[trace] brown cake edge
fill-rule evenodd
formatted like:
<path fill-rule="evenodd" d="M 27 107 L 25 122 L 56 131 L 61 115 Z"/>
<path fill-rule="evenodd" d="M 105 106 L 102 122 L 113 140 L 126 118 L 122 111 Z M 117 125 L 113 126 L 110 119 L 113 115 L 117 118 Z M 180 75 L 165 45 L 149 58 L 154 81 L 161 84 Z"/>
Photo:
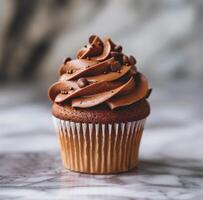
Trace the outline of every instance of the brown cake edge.
<path fill-rule="evenodd" d="M 146 118 L 150 113 L 150 108 L 149 104 L 146 99 L 136 103 L 128 106 L 121 107 L 117 109 L 113 110 L 111 110 L 106 106 L 104 105 L 92 108 L 74 108 L 70 106 L 66 105 L 61 105 L 54 103 L 52 107 L 52 114 L 57 118 L 63 120 L 76 122 L 85 123 L 115 123 L 128 122 L 140 120 Z"/>

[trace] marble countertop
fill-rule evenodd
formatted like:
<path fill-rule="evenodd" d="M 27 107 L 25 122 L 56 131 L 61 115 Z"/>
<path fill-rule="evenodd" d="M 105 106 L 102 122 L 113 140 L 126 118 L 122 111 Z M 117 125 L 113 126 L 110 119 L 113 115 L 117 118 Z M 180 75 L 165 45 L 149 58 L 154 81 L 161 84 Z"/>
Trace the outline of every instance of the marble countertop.
<path fill-rule="evenodd" d="M 0 199 L 5 200 L 33 200 L 37 199 L 50 200 L 54 199 L 61 200 L 99 200 L 103 199 L 108 200 L 191 200 L 203 200 L 203 194 L 203 117 L 202 112 L 203 84 L 191 82 L 181 82 L 162 85 L 159 89 L 154 90 L 150 100 L 152 107 L 152 113 L 147 123 L 141 143 L 139 168 L 127 173 L 112 175 L 89 175 L 70 172 L 62 167 L 59 153 L 57 140 L 51 120 L 50 109 L 50 105 L 45 101 L 38 98 L 41 93 L 36 89 L 17 87 L 4 87 L 0 88 Z"/>

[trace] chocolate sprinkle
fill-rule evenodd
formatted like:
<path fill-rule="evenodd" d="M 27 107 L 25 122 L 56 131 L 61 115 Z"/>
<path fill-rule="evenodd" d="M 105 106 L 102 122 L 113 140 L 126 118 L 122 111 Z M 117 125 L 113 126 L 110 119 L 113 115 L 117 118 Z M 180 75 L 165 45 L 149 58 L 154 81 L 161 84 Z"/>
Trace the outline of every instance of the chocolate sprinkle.
<path fill-rule="evenodd" d="M 135 66 L 132 66 L 130 70 L 132 74 L 133 75 L 137 74 L 137 70 Z"/>
<path fill-rule="evenodd" d="M 129 62 L 131 65 L 135 65 L 136 63 L 136 58 L 135 60 L 134 56 L 129 56 Z"/>
<path fill-rule="evenodd" d="M 91 35 L 89 38 L 89 43 L 91 44 L 97 36 L 95 35 Z"/>
<path fill-rule="evenodd" d="M 115 60 L 121 63 L 122 63 L 122 58 L 123 54 L 119 52 L 113 51 L 111 53 L 112 58 L 113 56 Z"/>
<path fill-rule="evenodd" d="M 129 58 L 125 55 L 123 55 L 123 63 L 127 65 L 129 64 Z"/>
<path fill-rule="evenodd" d="M 66 58 L 65 58 L 63 63 L 65 64 L 71 60 L 71 59 L 72 58 L 68 57 Z"/>
<path fill-rule="evenodd" d="M 131 70 L 132 75 L 135 75 L 137 72 L 137 70 L 135 66 L 132 66 L 130 72 Z"/>
<path fill-rule="evenodd" d="M 110 70 L 113 72 L 119 71 L 121 68 L 121 64 L 117 61 L 115 62 L 110 66 Z"/>
<path fill-rule="evenodd" d="M 119 45 L 114 47 L 114 51 L 121 52 L 122 51 L 122 47 L 123 46 Z"/>
<path fill-rule="evenodd" d="M 89 85 L 89 81 L 85 78 L 81 78 L 79 79 L 78 79 L 77 83 L 80 88 L 82 88 L 88 85 Z"/>

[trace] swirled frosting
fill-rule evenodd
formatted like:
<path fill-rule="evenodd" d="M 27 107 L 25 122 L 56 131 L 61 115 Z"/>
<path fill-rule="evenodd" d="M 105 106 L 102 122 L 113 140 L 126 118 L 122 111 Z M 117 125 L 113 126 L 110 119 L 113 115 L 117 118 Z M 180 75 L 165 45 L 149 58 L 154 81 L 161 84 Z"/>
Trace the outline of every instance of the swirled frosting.
<path fill-rule="evenodd" d="M 115 44 L 111 39 L 107 37 L 102 40 L 97 35 L 92 35 L 89 39 L 89 44 L 85 45 L 77 54 L 75 59 L 67 58 L 59 69 L 60 79 L 49 88 L 49 98 L 54 102 L 58 104 L 67 104 L 73 107 L 86 108 L 93 107 L 104 103 L 108 105 L 110 109 L 114 109 L 118 107 L 129 105 L 148 97 L 150 92 L 147 79 L 143 74 L 137 71 L 135 58 L 132 56 L 126 56 L 122 51 L 122 47 Z"/>

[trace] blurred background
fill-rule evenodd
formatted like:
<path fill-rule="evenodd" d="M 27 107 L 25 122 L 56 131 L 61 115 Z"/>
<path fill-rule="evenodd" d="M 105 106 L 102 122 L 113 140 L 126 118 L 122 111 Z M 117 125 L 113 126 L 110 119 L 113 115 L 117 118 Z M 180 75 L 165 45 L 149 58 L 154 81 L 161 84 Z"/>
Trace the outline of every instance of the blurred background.
<path fill-rule="evenodd" d="M 146 72 L 150 79 L 155 79 L 161 81 L 168 79 L 201 79 L 203 75 L 203 58 L 202 54 L 203 48 L 203 0 L 128 0 L 113 0 L 109 1 L 105 0 L 48 0 L 42 1 L 38 0 L 34 1 L 28 0 L 1 0 L 0 11 L 0 79 L 3 83 L 7 83 L 25 81 L 41 82 L 43 87 L 57 79 L 57 69 L 65 57 L 69 56 L 74 57 L 76 51 L 86 43 L 90 34 L 97 34 L 101 36 L 109 35 L 117 43 L 123 45 L 125 53 L 134 54 L 138 61 L 138 67 Z"/>
<path fill-rule="evenodd" d="M 111 37 L 115 43 L 122 45 L 125 53 L 135 56 L 138 61 L 137 66 L 148 78 L 153 91 L 149 100 L 152 106 L 152 113 L 148 123 L 149 132 L 164 131 L 158 128 L 179 127 L 184 131 L 187 123 L 193 121 L 197 122 L 199 127 L 202 123 L 202 109 L 203 86 L 202 82 L 203 72 L 203 0 L 197 0 L 82 0 L 0 0 L 0 131 L 1 135 L 0 146 L 0 151 L 9 151 L 16 148 L 7 136 L 13 136 L 17 142 L 25 144 L 24 138 L 31 136 L 36 150 L 42 150 L 51 148 L 51 143 L 55 147 L 55 138 L 51 120 L 51 104 L 47 98 L 47 89 L 58 77 L 58 68 L 65 58 L 69 56 L 73 58 L 78 49 L 87 43 L 89 35 L 96 34 L 102 37 L 107 35 Z M 24 148 L 19 145 L 18 149 Z M 28 144 L 27 150 L 31 148 Z"/>

